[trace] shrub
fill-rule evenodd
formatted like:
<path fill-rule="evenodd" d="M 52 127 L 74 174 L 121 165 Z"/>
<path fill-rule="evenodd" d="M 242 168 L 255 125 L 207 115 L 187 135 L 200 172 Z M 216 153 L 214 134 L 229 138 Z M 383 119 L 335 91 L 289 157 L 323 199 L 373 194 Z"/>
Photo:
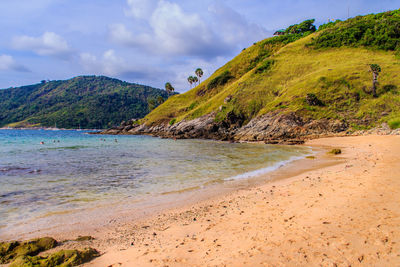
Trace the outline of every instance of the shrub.
<path fill-rule="evenodd" d="M 316 31 L 316 27 L 313 23 L 315 22 L 315 19 L 309 19 L 311 20 L 306 20 L 299 24 L 292 25 L 288 27 L 285 31 L 286 34 L 308 34 Z"/>
<path fill-rule="evenodd" d="M 362 46 L 385 50 L 400 50 L 400 10 L 396 10 L 374 15 L 359 16 L 340 23 L 336 22 L 328 26 L 324 26 L 325 30 L 321 32 L 321 34 L 315 37 L 309 45 L 315 48 L 351 46 L 355 47 Z"/>
<path fill-rule="evenodd" d="M 171 124 L 171 126 L 176 122 L 176 118 L 172 119 L 171 119 L 169 123 L 170 126 Z"/>
<path fill-rule="evenodd" d="M 396 119 L 392 119 L 388 121 L 388 124 L 391 129 L 396 129 L 400 128 L 400 118 L 394 118 Z"/>
<path fill-rule="evenodd" d="M 193 110 L 198 104 L 198 102 L 195 102 L 191 103 L 191 104 L 188 108 L 188 110 Z"/>
<path fill-rule="evenodd" d="M 324 103 L 320 100 L 319 100 L 315 94 L 311 93 L 310 93 L 308 94 L 307 94 L 306 98 L 306 102 L 311 106 L 324 106 Z"/>
<path fill-rule="evenodd" d="M 338 23 L 342 21 L 338 19 L 339 20 L 333 21 L 335 22 L 330 22 L 323 24 L 318 27 L 318 31 L 321 31 L 325 29 L 330 28 L 334 26 Z"/>
<path fill-rule="evenodd" d="M 213 79 L 210 82 L 207 87 L 208 90 L 211 90 L 219 86 L 225 85 L 227 82 L 233 78 L 234 78 L 230 73 L 229 71 L 224 71 L 224 72 Z"/>
<path fill-rule="evenodd" d="M 270 69 L 274 63 L 274 60 L 266 60 L 258 67 L 257 68 L 255 72 L 258 73 L 262 73 Z"/>

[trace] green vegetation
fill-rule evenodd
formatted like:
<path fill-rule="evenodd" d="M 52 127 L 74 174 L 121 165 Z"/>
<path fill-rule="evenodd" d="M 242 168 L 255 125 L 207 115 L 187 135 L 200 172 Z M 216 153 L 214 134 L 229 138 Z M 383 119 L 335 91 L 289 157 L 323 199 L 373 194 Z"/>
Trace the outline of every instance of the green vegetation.
<path fill-rule="evenodd" d="M 12 263 L 11 262 L 10 267 L 30 266 L 35 267 L 57 267 L 55 266 L 64 267 L 77 266 L 87 262 L 100 255 L 95 249 L 87 248 L 83 250 L 62 250 L 49 255 L 50 256 L 22 256 L 18 258 Z"/>
<path fill-rule="evenodd" d="M 175 117 L 174 119 L 173 119 L 168 123 L 171 125 L 173 125 L 176 121 Z"/>
<path fill-rule="evenodd" d="M 320 34 L 316 36 L 310 44 L 310 46 L 317 48 L 336 47 L 348 46 L 357 47 L 361 46 L 378 49 L 386 50 L 400 50 L 400 10 L 396 10 L 383 13 L 364 16 L 358 16 L 343 22 L 339 21 L 319 28 L 324 29 Z"/>
<path fill-rule="evenodd" d="M 94 257 L 98 257 L 99 253 L 94 249 L 90 248 L 86 248 L 83 250 L 61 250 L 45 256 L 38 256 L 39 253 L 55 248 L 58 244 L 55 239 L 49 237 L 45 237 L 23 242 L 16 241 L 6 242 L 0 242 L 0 264 L 7 264 L 11 263 L 9 267 L 30 266 L 44 267 L 63 266 L 76 266 L 92 260 Z M 86 241 L 94 239 L 88 235 L 83 237 L 78 237 L 75 241 Z"/>
<path fill-rule="evenodd" d="M 308 34 L 312 33 L 316 31 L 316 26 L 314 25 L 315 19 L 312 19 L 304 21 L 302 23 L 289 26 L 285 31 L 286 34 Z"/>
<path fill-rule="evenodd" d="M 207 87 L 208 90 L 211 90 L 219 86 L 223 86 L 231 79 L 235 77 L 231 76 L 229 71 L 225 71 L 220 75 L 216 77 L 210 81 Z"/>
<path fill-rule="evenodd" d="M 391 43 L 394 35 L 390 35 L 391 28 L 383 29 L 388 26 L 400 23 L 399 10 L 380 14 L 354 18 L 347 21 L 330 23 L 316 32 L 294 30 L 295 33 L 274 37 L 255 43 L 219 69 L 207 79 L 197 86 L 184 94 L 173 96 L 145 117 L 142 121 L 149 125 L 168 123 L 174 118 L 177 122 L 197 118 L 210 113 L 216 113 L 216 121 L 224 121 L 230 113 L 245 119 L 245 123 L 256 117 L 272 112 L 295 113 L 305 119 L 323 119 L 344 121 L 355 129 L 367 129 L 396 118 L 400 117 L 400 58 L 396 56 L 396 51 L 382 49 L 374 45 L 357 45 L 351 42 L 344 42 L 330 46 L 317 46 L 322 35 L 331 34 L 356 31 L 364 20 L 368 21 L 366 29 L 371 21 L 376 29 L 380 29 L 389 34 L 379 37 L 382 43 Z M 376 98 L 371 90 L 371 79 L 370 66 L 372 62 L 382 68 L 376 88 Z M 224 101 L 229 95 L 230 101 Z"/>
<path fill-rule="evenodd" d="M 198 78 L 199 83 L 202 81 L 200 80 L 203 75 L 204 74 L 202 69 L 201 68 L 197 68 L 195 71 L 195 73 Z"/>
<path fill-rule="evenodd" d="M 194 76 L 189 76 L 187 79 L 188 82 L 191 86 L 192 88 L 192 85 L 197 83 L 199 81 L 198 77 Z"/>
<path fill-rule="evenodd" d="M 9 125 L 17 127 L 32 126 L 39 126 L 67 128 L 105 128 L 118 124 L 122 121 L 134 118 L 142 118 L 161 102 L 156 100 L 160 97 L 167 100 L 168 92 L 161 90 L 141 85 L 124 82 L 119 80 L 101 76 L 83 76 L 64 81 L 57 81 L 43 82 L 39 84 L 0 90 L 0 127 Z"/>
<path fill-rule="evenodd" d="M 48 237 L 36 239 L 24 242 L 20 242 L 16 241 L 6 243 L 1 241 L 0 246 L 0 264 L 4 264 L 9 263 L 19 257 L 26 256 L 34 256 L 39 254 L 40 252 L 48 250 L 57 246 L 57 241 L 52 238 Z"/>
<path fill-rule="evenodd" d="M 396 129 L 400 128 L 400 118 L 395 118 L 388 121 L 389 128 L 390 127 L 392 129 Z"/>
<path fill-rule="evenodd" d="M 256 68 L 255 73 L 260 74 L 258 73 L 262 73 L 270 69 L 272 66 L 274 62 L 273 60 L 266 60 L 264 61 Z"/>
<path fill-rule="evenodd" d="M 378 78 L 379 74 L 381 71 L 381 67 L 377 64 L 371 64 L 370 67 L 371 71 L 373 75 L 373 82 L 372 89 L 372 93 L 374 97 L 377 97 L 376 88 L 377 90 Z"/>
<path fill-rule="evenodd" d="M 165 84 L 165 90 L 166 90 L 168 94 L 172 94 L 175 90 L 175 88 L 170 84 L 172 83 L 168 82 Z"/>

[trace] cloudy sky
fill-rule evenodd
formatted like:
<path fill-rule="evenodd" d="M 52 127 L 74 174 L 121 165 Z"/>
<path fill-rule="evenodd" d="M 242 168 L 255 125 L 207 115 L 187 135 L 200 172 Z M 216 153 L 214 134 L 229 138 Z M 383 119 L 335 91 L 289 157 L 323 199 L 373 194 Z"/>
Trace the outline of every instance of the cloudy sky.
<path fill-rule="evenodd" d="M 191 1 L 175 0 L 0 0 L 0 88 L 37 83 L 41 80 L 67 79 L 79 75 L 106 75 L 124 80 L 162 88 L 166 81 L 170 81 L 180 93 L 189 89 L 186 79 L 197 67 L 201 67 L 207 76 L 254 42 L 271 36 L 274 31 L 313 17 L 319 25 L 330 19 L 347 19 L 349 9 L 350 16 L 380 12 L 400 8 L 400 0 L 214 0 Z"/>

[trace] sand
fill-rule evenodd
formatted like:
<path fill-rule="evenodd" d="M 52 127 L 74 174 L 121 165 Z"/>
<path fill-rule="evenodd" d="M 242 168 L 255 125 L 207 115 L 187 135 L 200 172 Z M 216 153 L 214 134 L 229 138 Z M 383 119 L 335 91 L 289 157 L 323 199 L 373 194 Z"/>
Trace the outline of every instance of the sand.
<path fill-rule="evenodd" d="M 78 245 L 83 246 L 89 245 L 99 249 L 103 255 L 84 266 L 351 266 L 400 266 L 400 136 L 362 136 L 325 138 L 310 141 L 306 144 L 327 150 L 334 148 L 342 148 L 343 154 L 335 156 L 331 155 L 325 157 L 338 159 L 335 164 L 321 164 L 314 168 L 296 173 L 285 172 L 287 177 L 247 188 L 243 188 L 184 207 L 167 210 L 152 217 L 121 223 L 111 223 L 109 228 L 90 233 L 97 239 Z M 307 161 L 302 160 L 302 164 L 307 165 Z M 316 157 L 324 157 L 325 153 Z"/>
<path fill-rule="evenodd" d="M 328 149 L 335 147 L 341 148 L 343 152 L 339 157 L 343 159 L 333 166 L 323 167 L 304 172 L 298 175 L 246 189 L 242 189 L 183 208 L 166 211 L 152 218 L 117 226 L 111 231 L 98 233 L 97 242 L 92 243 L 99 247 L 103 255 L 84 266 L 351 266 L 400 266 L 400 136 L 361 136 L 325 138 L 309 141 L 307 145 Z"/>

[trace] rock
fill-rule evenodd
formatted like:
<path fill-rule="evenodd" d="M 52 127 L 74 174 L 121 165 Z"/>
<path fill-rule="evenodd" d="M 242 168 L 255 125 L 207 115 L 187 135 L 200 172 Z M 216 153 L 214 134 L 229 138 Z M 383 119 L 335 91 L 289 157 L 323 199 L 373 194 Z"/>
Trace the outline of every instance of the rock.
<path fill-rule="evenodd" d="M 226 104 L 229 103 L 232 99 L 233 98 L 232 95 L 228 95 L 224 100 L 225 105 Z"/>
<path fill-rule="evenodd" d="M 45 257 L 43 256 L 22 256 L 18 257 L 15 261 L 10 264 L 10 267 L 25 266 L 44 266 L 48 267 L 59 266 L 76 266 L 87 262 L 100 255 L 98 251 L 92 248 L 86 248 L 83 250 L 62 250 Z"/>
<path fill-rule="evenodd" d="M 335 148 L 337 149 L 333 149 L 329 152 L 328 153 L 330 154 L 337 155 L 342 153 L 341 149 Z"/>
<path fill-rule="evenodd" d="M 34 256 L 40 253 L 40 252 L 48 250 L 57 246 L 57 242 L 55 239 L 48 237 L 34 239 L 33 240 L 22 242 L 14 241 L 6 243 L 0 243 L 0 264 L 8 263 L 18 257 L 27 256 Z"/>
<path fill-rule="evenodd" d="M 183 120 L 172 125 L 166 122 L 150 126 L 143 124 L 135 124 L 123 127 L 114 127 L 101 133 L 114 135 L 121 134 L 144 135 L 151 135 L 163 138 L 190 139 L 211 139 L 228 141 L 232 142 L 249 141 L 262 141 L 269 144 L 302 144 L 306 139 L 342 134 L 349 129 L 348 123 L 338 120 L 329 120 L 325 119 L 317 120 L 305 119 L 294 113 L 282 113 L 275 111 L 253 119 L 245 125 L 246 118 L 233 112 L 229 112 L 223 121 L 216 122 L 215 117 L 216 113 L 211 113 L 192 120 Z"/>
<path fill-rule="evenodd" d="M 91 236 L 77 236 L 79 237 L 74 240 L 77 241 L 87 241 L 94 240 L 95 238 Z"/>

